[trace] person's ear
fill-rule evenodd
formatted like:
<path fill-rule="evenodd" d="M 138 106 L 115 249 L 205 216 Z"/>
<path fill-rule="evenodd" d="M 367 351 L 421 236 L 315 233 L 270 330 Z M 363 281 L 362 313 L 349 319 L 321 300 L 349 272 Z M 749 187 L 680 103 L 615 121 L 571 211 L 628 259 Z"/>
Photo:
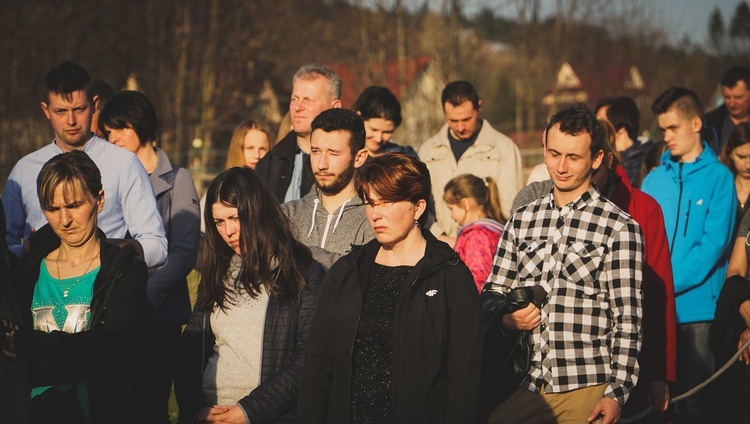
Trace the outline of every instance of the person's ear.
<path fill-rule="evenodd" d="M 466 212 L 468 212 L 470 210 L 471 206 L 471 201 L 468 199 L 470 198 L 463 198 L 459 200 L 459 204 L 461 208 L 462 209 Z"/>
<path fill-rule="evenodd" d="M 592 162 L 592 169 L 596 170 L 600 167 L 603 161 L 604 156 L 604 152 L 603 150 L 599 150 L 595 156 Z"/>
<path fill-rule="evenodd" d="M 40 102 L 40 106 L 43 111 L 43 112 L 48 120 L 50 119 L 50 113 L 48 108 L 48 104 L 45 102 Z"/>
<path fill-rule="evenodd" d="M 426 212 L 427 202 L 423 199 L 419 199 L 415 205 L 415 209 L 414 218 L 415 221 L 418 221 L 422 215 Z"/>
<path fill-rule="evenodd" d="M 335 99 L 331 104 L 331 108 L 341 108 L 341 103 L 340 99 Z"/>
<path fill-rule="evenodd" d="M 97 202 L 97 209 L 98 213 L 101 213 L 103 209 L 105 202 L 105 198 L 104 191 L 102 190 L 99 191 L 99 196 Z"/>
<path fill-rule="evenodd" d="M 98 95 L 94 95 L 92 101 L 92 105 L 94 113 L 95 112 L 97 111 L 100 103 L 100 98 Z"/>
<path fill-rule="evenodd" d="M 354 168 L 360 168 L 366 161 L 369 154 L 366 148 L 363 148 L 356 153 L 354 160 Z"/>
<path fill-rule="evenodd" d="M 482 99 L 478 100 L 477 109 L 478 112 L 481 112 L 482 106 L 482 100 L 480 100 Z"/>
<path fill-rule="evenodd" d="M 701 131 L 703 124 L 701 117 L 697 115 L 693 117 L 691 121 L 691 125 L 693 132 L 697 133 Z"/>

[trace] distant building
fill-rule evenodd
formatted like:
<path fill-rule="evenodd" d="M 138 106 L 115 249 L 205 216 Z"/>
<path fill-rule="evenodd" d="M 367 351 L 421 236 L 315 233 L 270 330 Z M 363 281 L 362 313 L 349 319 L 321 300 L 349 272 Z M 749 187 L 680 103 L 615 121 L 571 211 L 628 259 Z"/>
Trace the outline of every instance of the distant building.
<path fill-rule="evenodd" d="M 542 103 L 549 108 L 550 115 L 563 107 L 583 103 L 593 108 L 598 100 L 605 97 L 624 95 L 634 98 L 641 109 L 642 107 L 640 100 L 646 95 L 644 79 L 638 67 L 633 64 L 616 63 L 607 66 L 574 64 L 565 61 L 559 69 L 555 83 L 548 89 L 547 94 L 542 98 Z"/>
<path fill-rule="evenodd" d="M 385 86 L 400 100 L 402 108 L 403 122 L 394 135 L 394 141 L 399 144 L 412 146 L 416 149 L 421 143 L 435 133 L 445 123 L 440 102 L 441 93 L 446 81 L 429 56 L 406 57 L 403 86 L 403 91 L 400 82 L 399 62 L 396 58 L 388 59 L 383 67 L 376 63 L 338 63 L 330 66 L 341 77 L 343 84 L 341 100 L 343 107 L 351 108 L 359 94 L 367 87 L 371 85 Z"/>

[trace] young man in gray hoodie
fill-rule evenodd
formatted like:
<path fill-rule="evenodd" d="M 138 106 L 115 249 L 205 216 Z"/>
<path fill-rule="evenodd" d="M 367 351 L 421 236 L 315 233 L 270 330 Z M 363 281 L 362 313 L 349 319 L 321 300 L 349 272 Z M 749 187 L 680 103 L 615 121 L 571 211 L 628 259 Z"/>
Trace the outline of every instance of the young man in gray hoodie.
<path fill-rule="evenodd" d="M 351 110 L 335 108 L 321 112 L 311 123 L 311 149 L 310 160 L 316 183 L 308 194 L 300 199 L 283 204 L 283 208 L 293 223 L 298 239 L 312 249 L 313 257 L 327 269 L 340 257 L 348 253 L 353 245 L 363 244 L 374 238 L 374 234 L 366 219 L 363 202 L 356 193 L 353 182 L 355 170 L 364 164 L 367 157 L 365 146 L 365 129 L 361 117 Z"/>

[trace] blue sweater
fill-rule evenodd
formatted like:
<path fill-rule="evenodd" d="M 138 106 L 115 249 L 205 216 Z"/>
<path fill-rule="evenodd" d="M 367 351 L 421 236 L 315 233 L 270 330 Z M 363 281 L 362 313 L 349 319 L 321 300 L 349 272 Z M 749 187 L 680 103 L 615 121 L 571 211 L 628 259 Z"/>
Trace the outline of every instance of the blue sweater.
<path fill-rule="evenodd" d="M 694 162 L 681 163 L 674 159 L 667 150 L 661 159 L 663 164 L 649 174 L 643 182 L 642 190 L 655 198 L 662 208 L 671 253 L 678 324 L 713 320 L 717 299 L 723 284 L 732 243 L 732 236 L 736 215 L 736 197 L 732 174 L 725 166 L 719 163 L 713 151 L 703 141 L 703 151 Z"/>
<path fill-rule="evenodd" d="M 90 156 L 101 172 L 105 203 L 102 211 L 98 217 L 98 227 L 103 230 L 107 238 L 118 239 L 124 238 L 128 234 L 142 246 L 145 261 L 150 268 L 163 264 L 167 255 L 167 244 L 161 218 L 158 211 L 154 194 L 148 175 L 135 155 L 93 135 L 82 150 Z M 64 152 L 53 142 L 27 155 L 18 161 L 10 173 L 2 195 L 2 200 L 6 213 L 7 242 L 11 251 L 20 256 L 22 248 L 22 241 L 28 237 L 32 229 L 37 230 L 47 223 L 39 202 L 36 189 L 36 179 L 43 165 L 53 157 Z"/>

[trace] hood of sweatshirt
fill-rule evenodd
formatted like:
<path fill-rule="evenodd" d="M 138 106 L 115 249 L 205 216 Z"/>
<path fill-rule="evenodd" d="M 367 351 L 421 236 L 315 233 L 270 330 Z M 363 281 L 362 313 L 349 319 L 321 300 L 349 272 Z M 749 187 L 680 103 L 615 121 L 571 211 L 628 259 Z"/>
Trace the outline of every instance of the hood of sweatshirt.
<path fill-rule="evenodd" d="M 375 237 L 366 219 L 363 200 L 357 196 L 348 199 L 330 214 L 322 204 L 320 190 L 315 184 L 309 193 L 298 200 L 283 205 L 295 227 L 300 241 L 309 246 L 316 246 L 333 252 L 342 253 L 348 252 L 353 244 L 362 244 Z"/>

